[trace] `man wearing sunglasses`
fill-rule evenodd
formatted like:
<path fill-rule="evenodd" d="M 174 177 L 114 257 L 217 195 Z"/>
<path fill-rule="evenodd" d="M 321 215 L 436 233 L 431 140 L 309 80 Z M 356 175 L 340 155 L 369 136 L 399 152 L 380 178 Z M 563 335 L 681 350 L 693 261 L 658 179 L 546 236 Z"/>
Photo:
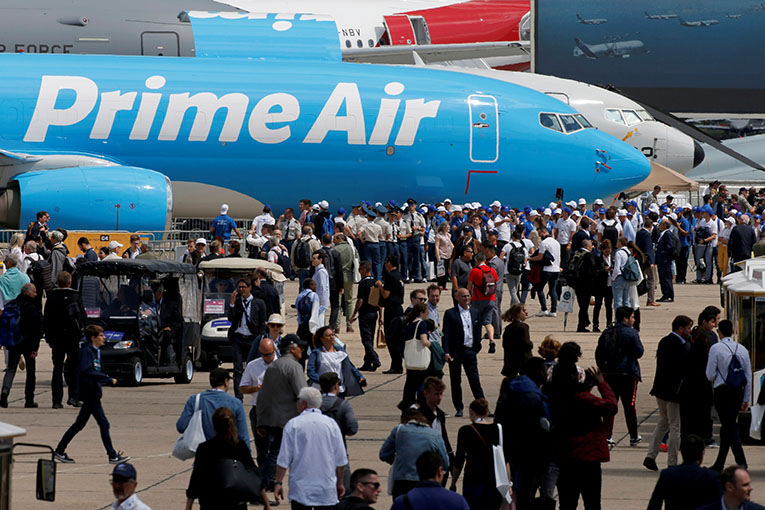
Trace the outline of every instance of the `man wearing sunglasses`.
<path fill-rule="evenodd" d="M 265 460 L 267 448 L 264 442 L 265 438 L 257 434 L 257 413 L 256 409 L 258 394 L 261 388 L 266 371 L 273 362 L 278 357 L 277 350 L 275 343 L 271 338 L 267 338 L 260 340 L 258 348 L 258 357 L 249 362 L 246 367 L 240 383 L 240 390 L 243 394 L 247 394 L 251 395 L 251 403 L 250 416 L 251 426 L 253 433 L 258 465 L 261 466 Z"/>
<path fill-rule="evenodd" d="M 381 486 L 376 472 L 370 469 L 361 468 L 354 471 L 351 476 L 351 482 L 352 492 L 347 496 L 341 500 L 337 506 L 337 510 L 375 510 L 370 505 L 376 503 L 381 490 Z"/>

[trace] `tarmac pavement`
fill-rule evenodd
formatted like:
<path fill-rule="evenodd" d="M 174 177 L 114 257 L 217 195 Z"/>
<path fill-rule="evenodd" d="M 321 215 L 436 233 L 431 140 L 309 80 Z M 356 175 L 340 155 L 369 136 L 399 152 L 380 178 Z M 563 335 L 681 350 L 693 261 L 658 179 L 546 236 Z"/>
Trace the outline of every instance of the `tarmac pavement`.
<path fill-rule="evenodd" d="M 123 450 L 137 469 L 139 497 L 154 509 L 184 508 L 192 461 L 181 462 L 169 455 L 178 436 L 174 426 L 188 396 L 208 388 L 207 373 L 196 373 L 190 385 L 175 384 L 172 379 L 150 379 L 139 387 L 105 388 L 102 402 L 111 425 L 111 434 L 116 449 Z M 607 509 L 632 510 L 645 508 L 658 475 L 642 466 L 656 419 L 656 405 L 649 393 L 655 370 L 655 354 L 658 340 L 669 332 L 672 319 L 680 313 L 695 319 L 703 307 L 712 304 L 719 305 L 719 287 L 706 285 L 680 285 L 675 287 L 676 302 L 642 309 L 641 337 L 646 351 L 641 363 L 643 381 L 638 388 L 637 406 L 642 443 L 630 448 L 621 406 L 615 422 L 614 438 L 618 443 L 611 453 L 611 462 L 603 464 L 602 508 Z M 37 455 L 16 457 L 12 480 L 14 509 L 106 509 L 113 500 L 109 479 L 112 467 L 108 464 L 95 421 L 91 420 L 66 451 L 77 463 L 58 464 L 55 503 L 35 501 L 35 466 Z M 385 375 L 380 372 L 390 364 L 387 350 L 379 352 L 384 366 L 375 373 L 365 373 L 369 383 L 365 394 L 351 400 L 359 425 L 359 433 L 348 440 L 351 468 L 368 467 L 379 472 L 383 491 L 375 508 L 389 509 L 391 501 L 385 490 L 389 466 L 378 459 L 379 448 L 399 419 L 399 410 L 395 407 L 401 397 L 405 376 Z M 0 420 L 26 428 L 28 434 L 16 441 L 47 444 L 54 447 L 68 426 L 74 422 L 78 410 L 68 406 L 57 411 L 51 408 L 50 376 L 52 369 L 50 349 L 43 343 L 38 360 L 37 395 L 38 409 L 23 409 L 23 382 L 26 372 L 18 372 L 10 396 L 10 408 L 0 411 Z M 576 313 L 568 317 L 567 332 L 563 327 L 565 317 L 528 319 L 535 350 L 547 334 L 560 341 L 576 340 L 583 348 L 582 366 L 592 366 L 598 334 L 576 332 Z M 498 396 L 503 356 L 501 341 L 495 354 L 488 354 L 484 339 L 484 348 L 478 356 L 482 385 L 492 408 Z M 761 446 L 745 446 L 754 488 L 753 500 L 765 503 L 765 449 Z M 452 416 L 446 420 L 454 448 L 459 427 L 470 423 L 468 417 L 454 419 L 448 380 L 445 376 L 447 387 L 441 407 Z M 344 319 L 340 334 L 356 366 L 361 366 L 363 352 L 358 333 L 345 333 Z M 296 330 L 296 314 L 290 306 L 297 294 L 297 282 L 286 282 L 287 333 Z M 718 450 L 708 449 L 704 465 L 711 465 Z M 528 301 L 527 308 L 531 316 L 540 309 L 537 301 Z M 452 304 L 450 296 L 444 295 L 440 308 L 442 313 Z M 471 399 L 467 381 L 463 379 L 466 408 Z M 666 467 L 666 453 L 656 459 L 661 469 Z M 415 288 L 427 285 L 407 285 L 406 294 Z M 286 502 L 276 508 L 289 507 Z M 17 448 L 17 453 L 30 450 Z M 730 453 L 728 465 L 734 461 Z"/>

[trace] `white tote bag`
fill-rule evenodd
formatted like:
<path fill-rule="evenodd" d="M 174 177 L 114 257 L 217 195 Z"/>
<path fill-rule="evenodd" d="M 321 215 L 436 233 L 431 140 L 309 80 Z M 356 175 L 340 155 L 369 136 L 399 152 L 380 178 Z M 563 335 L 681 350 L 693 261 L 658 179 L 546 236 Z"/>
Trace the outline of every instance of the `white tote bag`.
<path fill-rule="evenodd" d="M 499 445 L 492 445 L 494 464 L 494 472 L 497 490 L 500 492 L 504 501 L 509 504 L 512 502 L 511 491 L 513 485 L 508 476 L 507 468 L 503 448 L 503 434 L 501 424 L 497 424 L 499 436 Z"/>
<path fill-rule="evenodd" d="M 751 407 L 751 422 L 749 434 L 752 439 L 758 440 L 762 440 L 762 432 L 763 416 L 765 413 L 765 406 L 756 404 Z"/>
<path fill-rule="evenodd" d="M 415 335 L 413 339 L 406 340 L 404 352 L 404 363 L 407 370 L 426 370 L 430 364 L 431 358 L 431 352 L 429 347 L 425 347 L 417 336 L 417 330 L 422 320 L 418 319 L 415 324 Z"/>
<path fill-rule="evenodd" d="M 202 424 L 202 411 L 199 407 L 200 397 L 201 394 L 196 394 L 194 413 L 185 430 L 176 441 L 172 453 L 173 456 L 181 460 L 185 460 L 193 458 L 199 444 L 206 441 Z"/>

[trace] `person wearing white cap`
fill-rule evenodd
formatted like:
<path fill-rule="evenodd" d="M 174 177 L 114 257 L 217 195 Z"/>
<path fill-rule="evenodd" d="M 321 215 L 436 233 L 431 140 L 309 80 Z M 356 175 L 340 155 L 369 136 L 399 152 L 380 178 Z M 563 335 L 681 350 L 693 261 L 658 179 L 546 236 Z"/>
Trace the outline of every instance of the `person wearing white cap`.
<path fill-rule="evenodd" d="M 122 259 L 118 253 L 119 248 L 123 247 L 124 245 L 115 240 L 113 240 L 108 244 L 109 254 L 102 260 L 117 260 Z"/>
<path fill-rule="evenodd" d="M 258 236 L 262 236 L 262 227 L 264 224 L 275 225 L 275 220 L 271 213 L 271 209 L 270 205 L 266 204 L 263 209 L 262 214 L 254 218 L 249 232 L 251 235 L 255 234 Z"/>
<path fill-rule="evenodd" d="M 628 213 L 626 209 L 620 209 L 618 212 L 617 218 L 622 228 L 622 234 L 626 237 L 628 241 L 635 242 L 636 232 L 632 223 L 632 222 L 628 220 L 627 215 Z"/>
<path fill-rule="evenodd" d="M 580 216 L 585 216 L 592 217 L 592 211 L 587 210 L 587 203 L 586 199 L 582 198 L 578 199 L 578 204 L 577 208 L 580 212 Z"/>
<path fill-rule="evenodd" d="M 566 207 L 567 206 L 572 209 L 572 210 L 577 208 L 577 202 L 573 200 L 570 201 L 566 203 Z"/>
<path fill-rule="evenodd" d="M 228 204 L 222 204 L 220 210 L 220 215 L 213 219 L 210 229 L 210 232 L 213 237 L 222 237 L 227 243 L 230 239 L 232 229 L 241 240 L 242 235 L 238 229 L 234 220 L 228 216 L 229 207 Z"/>
<path fill-rule="evenodd" d="M 593 202 L 592 211 L 593 218 L 597 218 L 598 211 L 601 207 L 605 207 L 602 200 L 598 198 Z"/>
<path fill-rule="evenodd" d="M 319 239 L 321 239 L 323 234 L 327 233 L 334 236 L 335 230 L 335 225 L 333 219 L 333 215 L 328 211 L 329 203 L 325 200 L 323 200 L 314 206 L 316 209 L 318 205 L 318 211 L 312 216 L 311 220 L 314 226 L 314 235 Z"/>

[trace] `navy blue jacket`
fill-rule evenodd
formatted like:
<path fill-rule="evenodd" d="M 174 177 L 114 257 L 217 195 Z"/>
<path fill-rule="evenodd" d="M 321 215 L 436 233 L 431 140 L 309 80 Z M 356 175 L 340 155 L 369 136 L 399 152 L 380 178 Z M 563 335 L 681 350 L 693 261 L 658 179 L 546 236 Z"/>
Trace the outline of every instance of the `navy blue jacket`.
<path fill-rule="evenodd" d="M 112 379 L 106 374 L 98 355 L 99 350 L 90 343 L 86 341 L 82 346 L 80 350 L 78 377 L 79 375 L 80 397 L 85 401 L 99 400 L 102 395 L 102 384 L 112 385 Z"/>
<path fill-rule="evenodd" d="M 654 381 L 650 394 L 665 401 L 680 402 L 679 393 L 683 378 L 686 371 L 686 363 L 688 356 L 689 346 L 688 342 L 683 343 L 677 334 L 671 333 L 659 341 L 656 357 L 656 369 Z"/>
<path fill-rule="evenodd" d="M 666 263 L 671 262 L 674 258 L 674 248 L 676 240 L 675 237 L 668 228 L 660 237 L 656 247 L 656 255 L 655 259 L 657 264 Z"/>
<path fill-rule="evenodd" d="M 655 253 L 652 240 L 651 233 L 644 228 L 640 228 L 636 234 L 636 238 L 635 243 L 638 248 L 642 251 L 647 258 L 650 264 L 655 264 Z"/>
<path fill-rule="evenodd" d="M 641 377 L 640 366 L 638 360 L 644 355 L 644 347 L 642 343 L 637 330 L 622 323 L 616 323 L 615 327 L 619 328 L 619 337 L 622 344 L 622 351 L 625 355 L 624 360 L 615 368 L 616 373 L 630 374 L 635 376 L 641 382 Z"/>
<path fill-rule="evenodd" d="M 502 425 L 505 456 L 510 465 L 532 465 L 548 463 L 553 453 L 549 447 L 550 443 L 549 424 L 550 416 L 547 401 L 547 397 L 535 383 L 527 375 L 522 375 L 511 380 L 506 378 L 502 382 L 499 398 L 497 402 L 495 422 Z M 547 427 L 544 426 L 546 419 Z"/>
<path fill-rule="evenodd" d="M 454 358 L 459 359 L 465 348 L 464 343 L 464 334 L 462 322 L 459 309 L 459 305 L 447 310 L 444 315 L 442 328 L 443 334 L 443 346 L 445 354 L 448 354 Z M 479 323 L 479 318 L 471 307 L 470 311 L 473 328 L 473 343 L 472 350 L 478 353 L 481 349 L 481 327 Z"/>
<path fill-rule="evenodd" d="M 695 510 L 703 505 L 717 502 L 719 508 L 719 501 L 721 497 L 720 477 L 719 473 L 700 466 L 695 462 L 690 461 L 662 470 L 646 510 L 661 510 L 663 503 L 665 510 Z"/>
<path fill-rule="evenodd" d="M 741 510 L 765 510 L 765 507 L 756 503 L 750 501 L 746 501 L 740 506 Z M 722 504 L 721 497 L 720 500 L 704 506 L 698 508 L 698 510 L 725 510 Z"/>
<path fill-rule="evenodd" d="M 728 252 L 735 263 L 752 257 L 752 248 L 757 240 L 753 229 L 747 224 L 740 224 L 735 227 L 731 231 L 728 243 Z"/>
<path fill-rule="evenodd" d="M 444 488 L 438 483 L 434 481 L 422 481 L 415 488 L 408 492 L 406 496 L 411 504 L 411 508 L 419 510 L 471 510 L 463 496 Z M 404 496 L 399 496 L 395 500 L 390 510 L 403 510 L 407 508 L 404 503 Z"/>

